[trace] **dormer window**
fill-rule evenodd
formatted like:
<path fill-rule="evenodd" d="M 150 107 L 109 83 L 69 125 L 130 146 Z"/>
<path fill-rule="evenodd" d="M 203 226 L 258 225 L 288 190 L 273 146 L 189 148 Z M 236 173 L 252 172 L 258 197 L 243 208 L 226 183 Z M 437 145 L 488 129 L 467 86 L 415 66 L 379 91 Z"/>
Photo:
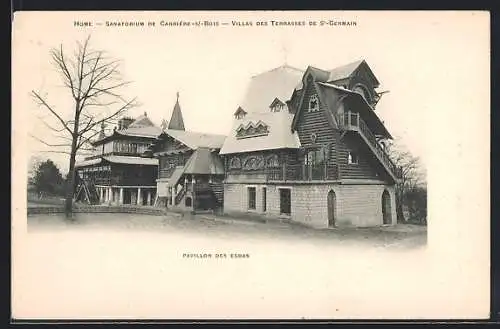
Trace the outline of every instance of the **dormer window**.
<path fill-rule="evenodd" d="M 312 95 L 309 99 L 309 106 L 308 111 L 310 112 L 314 112 L 319 111 L 319 103 L 317 95 Z"/>
<path fill-rule="evenodd" d="M 280 103 L 278 104 L 277 104 L 271 108 L 271 112 L 280 112 L 282 109 L 283 111 L 284 105 Z"/>
<path fill-rule="evenodd" d="M 259 120 L 257 123 L 251 122 L 246 123 L 248 124 L 240 124 L 238 128 L 236 130 L 236 138 L 240 139 L 245 138 L 257 137 L 262 136 L 268 135 L 269 131 L 269 127 L 263 122 Z"/>
<path fill-rule="evenodd" d="M 240 107 L 237 107 L 239 108 L 235 111 L 234 115 L 237 120 L 243 119 L 247 113 L 247 112 Z"/>
<path fill-rule="evenodd" d="M 283 103 L 280 99 L 276 98 L 275 98 L 271 104 L 270 106 L 271 112 L 279 112 L 285 109 L 285 103 Z"/>

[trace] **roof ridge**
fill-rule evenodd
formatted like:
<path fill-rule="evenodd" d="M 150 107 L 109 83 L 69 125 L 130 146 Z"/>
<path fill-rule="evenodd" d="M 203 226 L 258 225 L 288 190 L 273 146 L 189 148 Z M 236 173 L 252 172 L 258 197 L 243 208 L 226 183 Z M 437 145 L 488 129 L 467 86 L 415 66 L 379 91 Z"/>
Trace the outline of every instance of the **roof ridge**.
<path fill-rule="evenodd" d="M 364 58 L 360 58 L 362 59 L 359 59 L 355 61 L 350 62 L 342 65 L 340 65 L 328 70 L 330 72 L 336 69 L 341 68 L 352 65 L 356 63 L 362 64 L 361 63 L 366 60 Z"/>
<path fill-rule="evenodd" d="M 174 131 L 187 133 L 191 133 L 203 135 L 221 136 L 225 136 L 227 135 L 211 133 L 195 131 L 187 130 L 168 129 L 166 129 L 164 130 L 167 131 Z"/>
<path fill-rule="evenodd" d="M 270 73 L 283 68 L 286 68 L 301 72 L 302 73 L 306 72 L 305 71 L 301 69 L 297 68 L 287 64 L 282 64 L 284 65 L 281 65 L 272 69 L 259 73 L 252 76 L 250 77 L 253 78 L 269 73 Z"/>

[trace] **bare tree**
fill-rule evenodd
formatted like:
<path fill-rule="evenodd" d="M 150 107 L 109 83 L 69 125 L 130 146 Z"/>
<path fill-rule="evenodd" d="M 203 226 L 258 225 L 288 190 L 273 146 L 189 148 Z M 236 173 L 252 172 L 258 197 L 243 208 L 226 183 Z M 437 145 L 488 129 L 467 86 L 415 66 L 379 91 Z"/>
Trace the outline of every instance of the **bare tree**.
<path fill-rule="evenodd" d="M 90 35 L 83 43 L 77 42 L 76 51 L 69 55 L 63 50 L 63 46 L 51 49 L 50 56 L 52 63 L 62 79 L 63 87 L 71 98 L 72 106 L 69 110 L 57 109 L 51 105 L 46 95 L 42 95 L 40 91 L 32 90 L 31 95 L 40 108 L 49 114 L 40 118 L 45 126 L 52 131 L 61 142 L 51 143 L 46 142 L 43 138 L 31 136 L 44 144 L 53 148 L 52 152 L 69 154 L 69 168 L 68 181 L 65 193 L 65 212 L 67 217 L 71 217 L 73 205 L 73 193 L 75 186 L 75 167 L 76 155 L 92 149 L 90 143 L 100 132 L 100 127 L 112 123 L 129 109 L 138 105 L 135 98 L 128 99 L 122 95 L 124 87 L 132 82 L 124 81 L 119 70 L 120 61 L 108 57 L 104 51 L 90 49 Z"/>
<path fill-rule="evenodd" d="M 415 187 L 425 185 L 425 172 L 419 158 L 413 155 L 402 145 L 398 139 L 390 143 L 386 144 L 386 150 L 394 163 L 397 167 L 401 168 L 401 177 L 396 186 L 396 210 L 398 222 L 405 222 L 406 220 L 404 216 L 403 207 L 405 203 L 405 196 L 407 192 L 413 190 Z"/>

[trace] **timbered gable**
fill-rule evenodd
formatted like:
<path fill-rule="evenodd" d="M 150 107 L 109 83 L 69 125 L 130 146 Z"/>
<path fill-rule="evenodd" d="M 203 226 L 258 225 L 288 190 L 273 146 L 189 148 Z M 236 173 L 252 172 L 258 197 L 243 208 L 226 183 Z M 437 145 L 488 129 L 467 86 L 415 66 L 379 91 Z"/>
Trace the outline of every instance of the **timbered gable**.
<path fill-rule="evenodd" d="M 311 156 L 325 163 L 326 171 L 326 177 L 333 177 L 351 179 L 382 179 L 386 177 L 385 172 L 363 140 L 354 135 L 344 133 L 337 123 L 337 118 L 343 115 L 345 105 L 344 101 L 350 91 L 324 87 L 321 83 L 323 76 L 319 75 L 320 83 L 316 82 L 318 77 L 314 70 L 308 70 L 304 76 L 302 90 L 299 101 L 293 99 L 289 101 L 298 103 L 291 129 L 297 131 L 302 149 L 299 155 L 299 161 L 304 164 L 309 164 Z M 324 155 L 318 155 L 318 149 L 323 151 Z"/>

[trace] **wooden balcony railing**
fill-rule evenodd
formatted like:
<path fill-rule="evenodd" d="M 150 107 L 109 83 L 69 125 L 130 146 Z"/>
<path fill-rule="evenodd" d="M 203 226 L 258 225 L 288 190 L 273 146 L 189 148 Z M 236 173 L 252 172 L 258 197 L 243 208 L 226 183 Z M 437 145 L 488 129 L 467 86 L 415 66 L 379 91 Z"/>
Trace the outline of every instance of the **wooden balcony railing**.
<path fill-rule="evenodd" d="M 337 119 L 339 126 L 344 130 L 355 131 L 359 133 L 367 142 L 378 158 L 383 164 L 396 178 L 400 178 L 402 173 L 400 168 L 397 167 L 392 161 L 386 152 L 378 142 L 375 136 L 364 121 L 360 116 L 359 113 L 349 111 L 341 115 L 338 116 Z"/>
<path fill-rule="evenodd" d="M 328 165 L 324 164 L 312 165 L 299 164 L 291 165 L 287 164 L 277 168 L 266 168 L 266 175 L 267 181 L 310 181 L 333 180 L 338 179 L 338 165 Z"/>
<path fill-rule="evenodd" d="M 108 178 L 98 177 L 93 178 L 88 178 L 96 185 L 104 185 L 109 186 L 113 185 L 130 186 L 145 186 L 143 185 L 151 186 L 155 186 L 156 182 L 150 178 L 123 177 L 112 177 Z"/>

